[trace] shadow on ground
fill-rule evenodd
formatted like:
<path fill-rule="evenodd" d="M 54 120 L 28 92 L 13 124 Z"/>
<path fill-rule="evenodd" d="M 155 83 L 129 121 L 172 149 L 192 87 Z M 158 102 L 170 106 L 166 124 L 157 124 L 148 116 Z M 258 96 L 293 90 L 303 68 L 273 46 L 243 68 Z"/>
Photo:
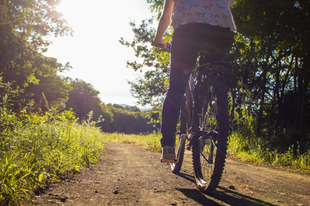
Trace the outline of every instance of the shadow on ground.
<path fill-rule="evenodd" d="M 230 204 L 228 205 L 253 206 L 276 206 L 273 204 L 269 203 L 262 200 L 258 199 L 242 194 L 241 194 L 234 190 L 232 190 L 222 187 L 219 186 L 216 190 L 210 194 L 206 194 L 202 192 L 197 189 L 191 189 L 177 188 L 175 189 L 179 191 L 189 198 L 190 198 L 199 204 L 209 206 L 223 205 L 223 203 Z M 190 175 L 182 173 L 181 173 L 177 175 L 193 183 L 195 183 L 194 177 Z"/>

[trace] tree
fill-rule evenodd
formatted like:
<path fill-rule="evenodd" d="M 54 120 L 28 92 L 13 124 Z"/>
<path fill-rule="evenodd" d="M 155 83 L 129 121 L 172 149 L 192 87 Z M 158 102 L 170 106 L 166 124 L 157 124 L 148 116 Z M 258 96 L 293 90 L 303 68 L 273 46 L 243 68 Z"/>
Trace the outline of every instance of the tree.
<path fill-rule="evenodd" d="M 258 134 L 264 128 L 268 129 L 270 137 L 270 131 L 274 130 L 277 137 L 277 143 L 289 145 L 293 144 L 297 145 L 297 142 L 305 142 L 309 141 L 309 119 L 310 73 L 309 68 L 310 64 L 309 53 L 309 30 L 310 19 L 308 17 L 310 12 L 309 7 L 309 1 L 305 0 L 299 1 L 292 1 L 288 0 L 284 1 L 275 0 L 267 1 L 256 1 L 238 0 L 233 10 L 236 22 L 239 32 L 253 40 L 251 47 L 259 48 L 255 53 L 257 57 L 257 70 L 251 78 L 256 79 L 260 85 L 260 95 L 255 99 L 260 100 Z M 286 114 L 288 110 L 293 112 L 289 115 Z M 265 126 L 261 125 L 265 120 Z M 264 118 L 262 113 L 266 113 Z"/>
<path fill-rule="evenodd" d="M 10 82 L 14 88 L 22 91 L 30 85 L 39 85 L 41 78 L 51 77 L 51 79 L 56 79 L 57 72 L 59 72 L 70 67 L 68 64 L 64 65 L 57 63 L 57 59 L 46 57 L 41 54 L 46 51 L 48 46 L 51 43 L 44 39 L 49 35 L 55 35 L 55 36 L 71 34 L 71 30 L 66 24 L 60 13 L 56 11 L 56 6 L 59 2 L 59 0 L 31 0 L 27 1 L 23 0 L 2 0 L 0 3 L 0 17 L 1 21 L 0 28 L 0 73 L 3 77 L 3 82 Z M 27 93 L 22 93 L 20 105 L 14 105 L 20 108 L 24 107 L 25 103 L 29 102 L 34 94 L 28 88 Z"/>
<path fill-rule="evenodd" d="M 166 52 L 158 52 L 149 46 L 155 33 L 155 29 L 151 27 L 153 19 L 143 20 L 140 26 L 136 28 L 136 24 L 133 22 L 129 23 L 133 27 L 133 31 L 135 36 L 134 40 L 130 43 L 121 38 L 120 43 L 128 47 L 132 48 L 135 52 L 136 57 L 144 59 L 142 63 L 138 63 L 137 61 L 131 62 L 127 61 L 127 66 L 130 67 L 136 71 L 142 71 L 146 66 L 150 69 L 145 72 L 143 78 L 139 78 L 135 81 L 129 82 L 133 96 L 138 99 L 138 103 L 142 105 L 142 106 L 147 105 L 155 106 L 161 104 L 165 93 L 167 89 L 168 85 L 168 77 L 169 71 L 168 67 L 169 63 L 169 54 Z M 169 35 L 167 39 L 171 38 Z"/>
<path fill-rule="evenodd" d="M 69 94 L 69 98 L 67 102 L 66 103 L 66 109 L 71 109 L 75 112 L 77 117 L 80 118 L 81 121 L 87 119 L 87 114 L 88 116 L 89 112 L 93 111 L 94 115 L 93 117 L 96 121 L 102 113 L 101 102 L 98 96 L 99 92 L 93 88 L 94 87 L 90 84 L 85 82 L 85 81 L 78 79 L 74 79 L 76 80 L 71 81 L 70 86 L 71 84 L 72 89 Z"/>
<path fill-rule="evenodd" d="M 97 125 L 101 127 L 102 131 L 107 132 L 111 131 L 110 130 L 110 126 L 113 121 L 113 117 L 114 117 L 112 112 L 109 106 L 103 103 L 102 102 L 101 106 L 103 114 L 102 113 L 103 122 L 101 122 L 98 124 Z"/>
<path fill-rule="evenodd" d="M 134 40 L 130 43 L 121 38 L 120 43 L 128 47 L 133 49 L 137 58 L 142 58 L 144 62 L 140 63 L 136 61 L 131 62 L 127 61 L 127 66 L 130 67 L 136 71 L 140 71 L 145 70 L 145 66 L 149 69 L 144 73 L 144 76 L 138 78 L 134 81 L 128 82 L 131 86 L 131 91 L 133 96 L 138 99 L 138 104 L 143 106 L 148 105 L 152 105 L 152 111 L 148 111 L 149 116 L 151 123 L 156 123 L 160 122 L 160 118 L 161 106 L 166 92 L 168 88 L 169 80 L 169 67 L 168 69 L 169 61 L 169 52 L 159 52 L 155 49 L 149 46 L 155 33 L 155 29 L 151 26 L 153 22 L 153 18 L 148 20 L 143 20 L 141 25 L 137 26 L 134 22 L 129 23 L 133 28 L 134 36 L 135 34 Z M 166 39 L 168 42 L 171 38 L 171 34 L 167 34 Z M 153 11 L 157 10 L 155 6 Z"/>
<path fill-rule="evenodd" d="M 150 133 L 157 130 L 156 126 L 158 126 L 158 125 L 150 123 L 149 124 L 149 119 L 147 117 L 146 112 L 142 112 L 136 107 L 130 107 L 128 106 L 124 107 L 120 105 L 114 104 L 108 104 L 107 106 L 109 111 L 113 114 L 113 121 L 102 131 L 109 132 L 117 132 L 122 133 L 131 134 Z"/>

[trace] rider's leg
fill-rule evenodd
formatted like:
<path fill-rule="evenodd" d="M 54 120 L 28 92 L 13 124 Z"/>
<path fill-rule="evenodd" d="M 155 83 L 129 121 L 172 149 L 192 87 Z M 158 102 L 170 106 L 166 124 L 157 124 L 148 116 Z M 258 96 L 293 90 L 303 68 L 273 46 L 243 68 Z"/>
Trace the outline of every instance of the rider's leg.
<path fill-rule="evenodd" d="M 170 65 L 171 66 L 170 73 L 170 79 L 168 91 L 163 105 L 162 114 L 162 120 L 161 131 L 162 133 L 161 146 L 174 146 L 175 140 L 176 127 L 179 115 L 181 100 L 185 92 L 189 76 L 196 64 L 198 54 L 194 51 L 194 47 L 204 44 L 208 45 L 209 49 L 207 57 L 207 61 L 221 61 L 229 52 L 234 39 L 234 34 L 227 29 L 221 27 L 195 23 L 182 26 L 174 31 L 172 43 L 172 47 Z"/>
<path fill-rule="evenodd" d="M 180 109 L 181 99 L 183 98 L 186 88 L 188 79 L 191 72 L 195 65 L 197 57 L 197 53 L 192 50 L 193 43 L 195 38 L 191 33 L 187 32 L 180 32 L 176 30 L 173 35 L 171 55 L 170 67 L 170 78 L 168 91 L 163 105 L 162 114 L 162 123 L 161 128 L 162 136 L 161 143 L 162 147 L 165 146 L 174 146 L 175 140 L 176 127 L 179 115 Z"/>

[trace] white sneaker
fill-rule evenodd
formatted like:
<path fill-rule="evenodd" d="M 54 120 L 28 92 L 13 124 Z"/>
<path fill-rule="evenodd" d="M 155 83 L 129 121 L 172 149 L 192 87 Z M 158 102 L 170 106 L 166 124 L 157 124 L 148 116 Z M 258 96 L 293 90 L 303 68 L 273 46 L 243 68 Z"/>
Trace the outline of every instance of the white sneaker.
<path fill-rule="evenodd" d="M 161 161 L 161 162 L 170 163 L 174 162 L 175 160 L 175 148 L 170 146 L 165 146 L 162 148 Z"/>

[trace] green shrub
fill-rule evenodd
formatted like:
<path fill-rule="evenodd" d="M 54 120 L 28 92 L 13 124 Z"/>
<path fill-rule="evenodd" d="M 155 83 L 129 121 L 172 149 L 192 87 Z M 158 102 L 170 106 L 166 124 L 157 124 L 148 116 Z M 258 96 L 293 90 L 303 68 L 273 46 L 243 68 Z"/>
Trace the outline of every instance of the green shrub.
<path fill-rule="evenodd" d="M 43 114 L 27 114 L 25 110 L 18 114 L 14 114 L 4 107 L 0 107 L 0 167 L 0 185 L 1 189 L 0 196 L 0 204 L 6 205 L 18 203 L 38 188 L 42 188 L 47 184 L 56 180 L 59 176 L 77 171 L 84 167 L 88 166 L 96 161 L 103 150 L 103 146 L 102 141 L 103 137 L 100 129 L 95 127 L 95 122 L 91 121 L 91 117 L 81 125 L 77 121 L 72 111 L 64 111 L 60 113 L 55 110 L 51 110 Z"/>

